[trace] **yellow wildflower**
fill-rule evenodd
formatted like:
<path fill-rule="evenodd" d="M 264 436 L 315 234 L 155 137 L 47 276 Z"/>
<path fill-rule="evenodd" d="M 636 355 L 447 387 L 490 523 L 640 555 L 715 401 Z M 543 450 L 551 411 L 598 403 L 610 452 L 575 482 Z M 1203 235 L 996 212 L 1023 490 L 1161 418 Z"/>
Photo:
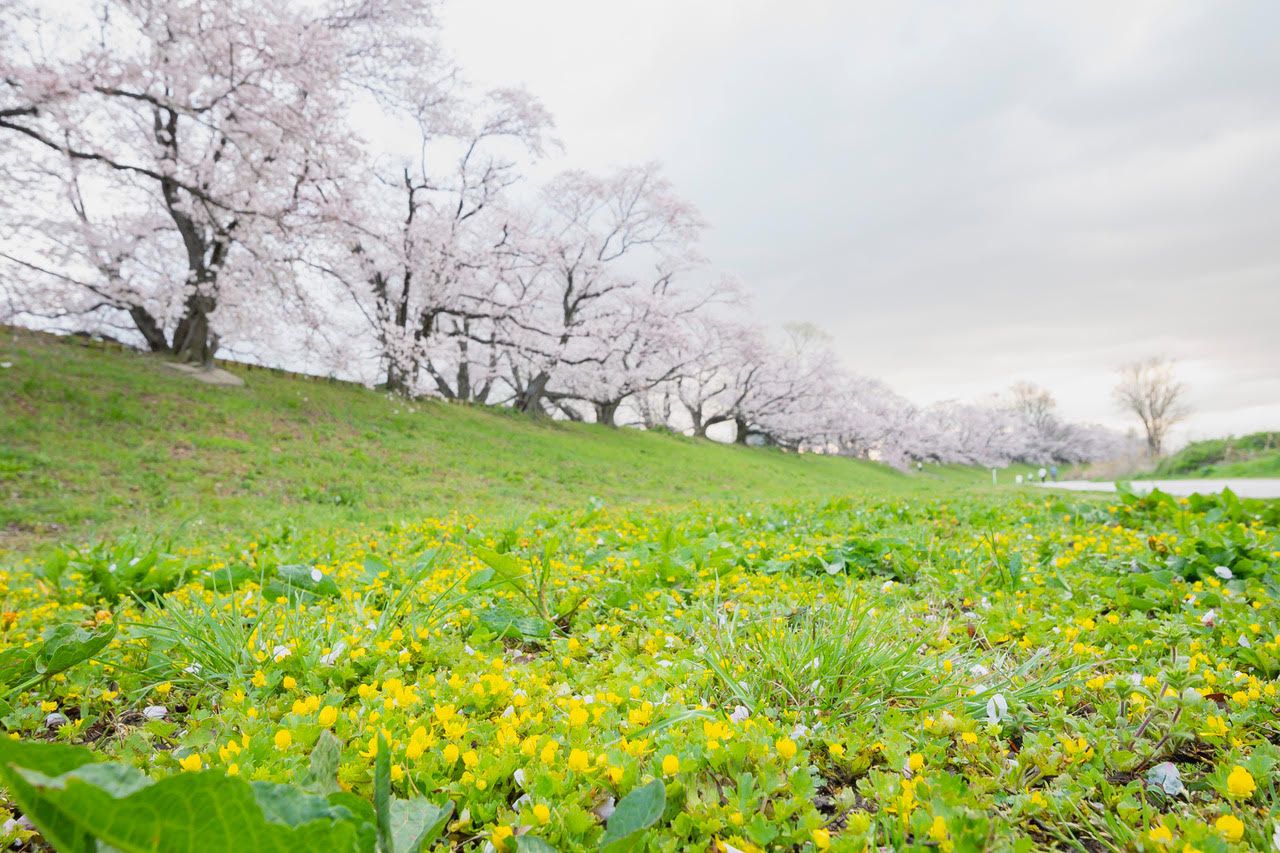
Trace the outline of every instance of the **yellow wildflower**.
<path fill-rule="evenodd" d="M 1256 789 L 1256 783 L 1249 771 L 1240 765 L 1236 765 L 1228 776 L 1226 782 L 1228 796 L 1238 799 L 1246 799 L 1252 796 Z"/>
<path fill-rule="evenodd" d="M 1231 814 L 1226 814 L 1218 818 L 1214 825 L 1218 832 L 1224 836 L 1230 842 L 1238 842 L 1243 836 L 1245 828 L 1243 822 Z"/>

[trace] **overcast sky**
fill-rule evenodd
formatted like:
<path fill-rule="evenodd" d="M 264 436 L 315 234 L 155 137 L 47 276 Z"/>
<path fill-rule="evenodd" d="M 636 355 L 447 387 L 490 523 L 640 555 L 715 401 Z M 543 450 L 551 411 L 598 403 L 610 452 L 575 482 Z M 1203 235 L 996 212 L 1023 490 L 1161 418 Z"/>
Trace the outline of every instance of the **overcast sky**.
<path fill-rule="evenodd" d="M 445 36 L 469 77 L 482 85 L 523 84 L 554 112 L 566 153 L 548 165 L 598 168 L 656 159 L 712 224 L 703 249 L 714 265 L 743 279 L 762 319 L 815 321 L 829 332 L 851 368 L 880 378 L 918 402 L 983 396 L 1025 378 L 1050 388 L 1068 418 L 1126 425 L 1109 398 L 1114 366 L 1155 353 L 1177 357 L 1197 412 L 1184 434 L 1195 437 L 1280 425 L 1280 2 L 865 3 L 809 0 L 450 0 Z"/>

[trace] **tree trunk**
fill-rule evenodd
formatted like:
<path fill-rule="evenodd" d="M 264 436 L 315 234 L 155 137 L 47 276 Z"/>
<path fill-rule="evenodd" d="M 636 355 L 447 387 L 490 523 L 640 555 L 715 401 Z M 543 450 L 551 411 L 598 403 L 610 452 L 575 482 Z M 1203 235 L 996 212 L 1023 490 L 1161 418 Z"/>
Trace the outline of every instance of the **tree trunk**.
<path fill-rule="evenodd" d="M 693 433 L 694 437 L 702 438 L 706 438 L 708 425 L 704 420 L 702 414 L 702 406 L 696 407 L 685 405 L 691 420 Z"/>
<path fill-rule="evenodd" d="M 463 401 L 470 401 L 472 397 L 472 393 L 470 383 L 469 368 L 467 362 L 464 360 L 459 363 L 457 372 L 456 385 L 456 398 Z M 462 357 L 465 359 L 465 350 Z"/>
<path fill-rule="evenodd" d="M 210 297 L 197 294 L 190 297 L 186 304 L 186 314 L 179 323 L 174 333 L 171 353 L 180 361 L 192 364 L 211 366 L 216 348 L 216 337 L 212 333 L 209 322 L 209 316 L 215 307 L 214 300 Z"/>
<path fill-rule="evenodd" d="M 749 431 L 747 422 L 742 417 L 735 417 L 734 422 L 736 430 L 734 442 L 737 444 L 746 445 Z"/>
<path fill-rule="evenodd" d="M 151 352 L 169 352 L 169 343 L 165 336 L 164 329 L 146 309 L 140 306 L 130 306 L 128 312 Z"/>
<path fill-rule="evenodd" d="M 542 403 L 549 380 L 549 374 L 544 371 L 533 377 L 522 391 L 517 395 L 515 406 L 518 410 L 530 414 L 543 414 Z"/>
<path fill-rule="evenodd" d="M 406 397 L 410 396 L 410 389 L 407 374 L 393 363 L 388 365 L 385 386 L 388 391 L 397 395 Z"/>
<path fill-rule="evenodd" d="M 621 402 L 619 399 L 614 401 L 600 402 L 593 402 L 596 419 L 596 423 L 612 427 L 616 427 L 616 415 Z"/>

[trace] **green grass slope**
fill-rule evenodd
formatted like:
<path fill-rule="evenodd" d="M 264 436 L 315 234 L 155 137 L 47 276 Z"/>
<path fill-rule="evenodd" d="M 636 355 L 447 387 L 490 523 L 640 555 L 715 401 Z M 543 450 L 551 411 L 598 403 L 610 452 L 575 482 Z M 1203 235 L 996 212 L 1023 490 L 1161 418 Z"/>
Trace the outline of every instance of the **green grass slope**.
<path fill-rule="evenodd" d="M 1155 470 L 1145 475 L 1144 478 L 1247 477 L 1280 477 L 1280 432 L 1261 432 L 1239 437 L 1232 437 L 1194 442 L 1161 461 Z"/>
<path fill-rule="evenodd" d="M 675 435 L 534 420 L 502 410 L 403 400 L 357 386 L 298 378 L 265 370 L 237 370 L 248 382 L 244 388 L 211 387 L 174 373 L 155 357 L 86 346 L 76 341 L 5 328 L 0 336 L 0 411 L 0 550 L 23 550 L 49 542 L 77 542 L 129 531 L 160 532 L 196 522 L 206 535 L 221 530 L 256 530 L 286 522 L 302 526 L 386 521 L 460 512 L 514 516 L 542 507 L 580 506 L 594 496 L 608 503 L 682 503 L 693 500 L 781 500 L 874 491 L 881 493 L 971 481 L 965 471 L 909 476 L 869 462 L 722 445 Z"/>

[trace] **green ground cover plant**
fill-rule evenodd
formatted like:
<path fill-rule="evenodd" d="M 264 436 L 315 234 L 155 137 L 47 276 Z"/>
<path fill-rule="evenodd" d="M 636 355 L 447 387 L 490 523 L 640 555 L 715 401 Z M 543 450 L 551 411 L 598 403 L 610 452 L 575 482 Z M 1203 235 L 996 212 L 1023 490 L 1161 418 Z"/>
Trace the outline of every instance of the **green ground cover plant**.
<path fill-rule="evenodd" d="M 537 512 L 514 524 L 459 515 L 374 525 L 266 528 L 260 535 L 117 542 L 26 557 L 0 575 L 2 665 L 0 772 L 10 817 L 3 840 L 93 850 L 266 849 L 721 850 L 1224 850 L 1269 848 L 1277 831 L 1280 504 L 1219 498 L 954 493 L 770 503 L 713 501 L 680 508 L 588 505 Z"/>

